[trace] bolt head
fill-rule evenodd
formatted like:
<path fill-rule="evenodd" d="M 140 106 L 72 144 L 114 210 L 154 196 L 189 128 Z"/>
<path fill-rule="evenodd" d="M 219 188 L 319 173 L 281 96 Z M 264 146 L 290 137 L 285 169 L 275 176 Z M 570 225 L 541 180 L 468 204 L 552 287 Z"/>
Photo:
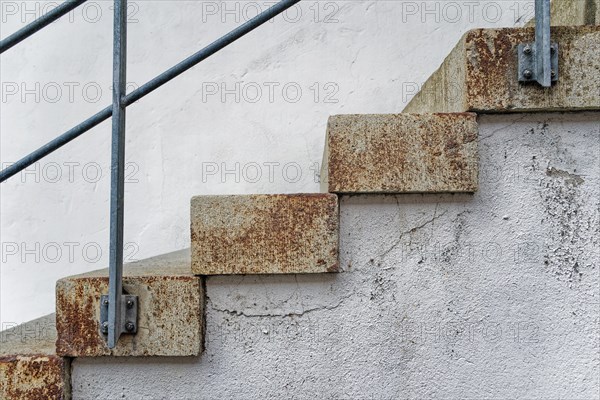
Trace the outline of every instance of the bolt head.
<path fill-rule="evenodd" d="M 102 323 L 101 329 L 102 333 L 106 334 L 107 332 L 108 334 L 108 325 L 109 325 L 107 321 L 106 321 Z"/>
<path fill-rule="evenodd" d="M 130 299 L 131 300 L 127 300 L 126 304 L 127 308 L 131 309 L 131 307 L 132 309 L 134 305 L 134 301 Z"/>
<path fill-rule="evenodd" d="M 527 79 L 531 79 L 531 78 L 533 75 L 532 71 L 528 69 L 527 69 L 523 71 L 523 76 Z"/>
<path fill-rule="evenodd" d="M 102 305 L 106 305 L 105 306 L 109 304 L 108 298 L 104 298 L 102 303 L 104 304 Z"/>
<path fill-rule="evenodd" d="M 135 324 L 133 322 L 129 321 L 125 324 L 125 328 L 127 332 L 133 332 L 135 328 Z"/>
<path fill-rule="evenodd" d="M 549 47 L 551 48 L 550 49 L 551 53 L 554 53 L 556 51 L 556 47 L 553 45 Z"/>
<path fill-rule="evenodd" d="M 532 50 L 530 46 L 528 45 L 526 46 L 525 46 L 523 50 L 525 54 L 531 54 Z"/>
<path fill-rule="evenodd" d="M 551 77 L 554 77 L 552 78 L 556 77 L 556 71 L 552 70 L 551 71 Z"/>

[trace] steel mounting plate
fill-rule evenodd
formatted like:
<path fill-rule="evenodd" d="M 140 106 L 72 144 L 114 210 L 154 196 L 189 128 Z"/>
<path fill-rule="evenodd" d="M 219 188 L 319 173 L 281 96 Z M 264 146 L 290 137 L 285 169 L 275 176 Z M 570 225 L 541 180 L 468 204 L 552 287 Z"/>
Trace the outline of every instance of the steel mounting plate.
<path fill-rule="evenodd" d="M 118 321 L 119 324 L 118 329 L 121 333 L 132 334 L 137 333 L 138 296 L 133 295 L 123 294 L 121 297 L 121 321 Z M 109 295 L 102 295 L 100 301 L 100 322 L 99 329 L 102 335 L 107 336 L 109 327 L 108 324 L 108 317 Z"/>

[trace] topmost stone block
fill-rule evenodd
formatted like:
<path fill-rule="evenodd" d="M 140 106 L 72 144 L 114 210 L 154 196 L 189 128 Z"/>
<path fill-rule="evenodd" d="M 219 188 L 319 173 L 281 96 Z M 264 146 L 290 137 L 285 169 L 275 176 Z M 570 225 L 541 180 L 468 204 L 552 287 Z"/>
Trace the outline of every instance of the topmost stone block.
<path fill-rule="evenodd" d="M 480 29 L 472 30 L 465 34 L 440 67 L 425 83 L 418 94 L 413 98 L 403 111 L 408 113 L 451 112 L 460 112 L 471 111 L 482 113 L 546 111 L 600 110 L 600 26 L 581 26 L 577 27 L 552 27 L 551 32 L 552 41 L 558 43 L 559 51 L 559 80 L 550 88 L 544 88 L 535 84 L 520 84 L 517 79 L 518 65 L 517 47 L 519 43 L 534 42 L 534 28 Z"/>

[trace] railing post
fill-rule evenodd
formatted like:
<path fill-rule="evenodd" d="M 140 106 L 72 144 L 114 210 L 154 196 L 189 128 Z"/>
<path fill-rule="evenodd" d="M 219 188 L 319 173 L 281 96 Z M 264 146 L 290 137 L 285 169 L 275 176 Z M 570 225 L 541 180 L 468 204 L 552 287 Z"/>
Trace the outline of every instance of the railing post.
<path fill-rule="evenodd" d="M 530 82 L 536 82 L 544 87 L 550 87 L 552 83 L 558 80 L 558 44 L 551 43 L 550 28 L 550 0 L 535 0 L 535 39 L 534 43 L 527 43 L 519 44 L 518 49 L 518 75 L 519 82 L 525 83 Z"/>
<path fill-rule="evenodd" d="M 107 298 L 103 298 L 101 307 L 107 308 L 107 321 L 101 321 L 102 333 L 107 333 L 108 348 L 114 348 L 122 332 L 134 333 L 137 329 L 137 321 L 127 321 L 123 318 L 127 312 L 127 306 L 124 301 L 122 281 L 123 259 L 124 194 L 125 135 L 126 107 L 124 103 L 126 84 L 126 22 L 127 0 L 114 0 L 113 69 L 112 137 L 111 156 L 111 188 L 110 211 L 109 293 Z"/>

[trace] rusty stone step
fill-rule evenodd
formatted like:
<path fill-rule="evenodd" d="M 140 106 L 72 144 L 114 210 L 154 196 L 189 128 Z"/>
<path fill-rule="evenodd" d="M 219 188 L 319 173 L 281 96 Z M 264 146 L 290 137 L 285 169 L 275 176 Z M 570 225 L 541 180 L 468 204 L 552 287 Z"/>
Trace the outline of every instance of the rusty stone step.
<path fill-rule="evenodd" d="M 35 400 L 39 399 L 60 400 L 67 400 L 71 398 L 70 387 L 70 360 L 57 355 L 55 350 L 56 330 L 54 313 L 0 332 L 0 399 L 7 400 Z"/>
<path fill-rule="evenodd" d="M 328 122 L 326 143 L 321 172 L 321 190 L 334 193 L 402 193 L 475 192 L 478 184 L 477 128 L 476 115 L 471 113 L 450 114 L 417 114 L 341 115 L 331 116 Z"/>
<path fill-rule="evenodd" d="M 402 112 L 416 113 L 437 112 L 460 112 L 471 111 L 479 113 L 600 110 L 600 26 L 581 26 L 571 27 L 557 26 L 551 28 L 552 41 L 559 44 L 559 80 L 550 88 L 544 88 L 535 84 L 519 84 L 517 77 L 517 45 L 522 43 L 534 41 L 534 28 L 474 29 L 465 34 L 440 67 L 423 85 L 420 90 Z"/>
<path fill-rule="evenodd" d="M 138 320 L 138 332 L 134 335 L 122 334 L 115 349 L 109 349 L 100 333 L 100 295 L 108 293 L 108 269 L 101 270 L 58 280 L 56 287 L 56 303 L 57 355 L 73 357 L 117 356 L 192 356 L 200 354 L 203 347 L 203 329 L 204 293 L 202 279 L 190 273 L 190 254 L 188 249 L 143 260 L 124 265 L 123 284 L 125 292 L 139 297 Z"/>
<path fill-rule="evenodd" d="M 330 194 L 283 194 L 281 195 L 253 195 L 201 196 L 193 197 L 191 201 L 191 234 L 192 268 L 193 273 L 203 275 L 236 274 L 272 274 L 337 272 L 338 268 L 338 247 L 339 221 L 337 196 Z"/>

